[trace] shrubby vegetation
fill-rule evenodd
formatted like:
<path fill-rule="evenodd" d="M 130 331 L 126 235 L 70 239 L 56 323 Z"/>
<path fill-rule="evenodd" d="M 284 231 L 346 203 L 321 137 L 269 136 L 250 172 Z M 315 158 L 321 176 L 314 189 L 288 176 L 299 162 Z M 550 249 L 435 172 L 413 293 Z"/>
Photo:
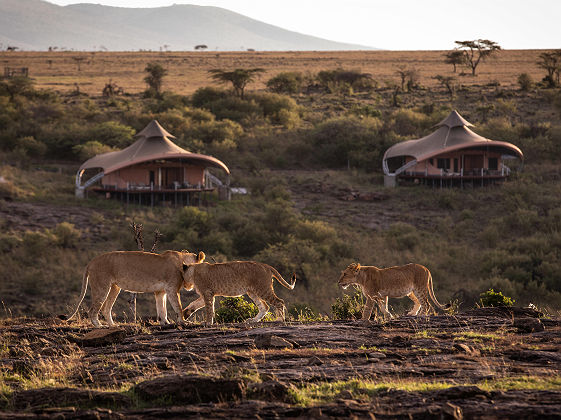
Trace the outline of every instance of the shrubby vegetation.
<path fill-rule="evenodd" d="M 531 302 L 561 307 L 560 200 L 561 127 L 557 118 L 545 119 L 546 112 L 533 116 L 526 112 L 528 102 L 538 100 L 551 116 L 561 111 L 561 95 L 521 76 L 518 81 L 521 90 L 490 86 L 484 98 L 463 87 L 450 95 L 444 91 L 434 102 L 424 91 L 400 92 L 399 107 L 395 107 L 394 89 L 388 83 L 383 87 L 362 72 L 339 69 L 312 74 L 280 73 L 269 80 L 267 92 L 246 91 L 242 97 L 222 88 L 204 87 L 188 97 L 162 89 L 142 96 L 96 97 L 36 90 L 30 80 L 10 79 L 0 83 L 0 151 L 4 164 L 0 169 L 0 196 L 6 200 L 68 203 L 97 209 L 104 214 L 90 224 L 103 226 L 104 234 L 94 234 L 85 226 L 50 223 L 50 229 L 12 231 L 8 223 L 2 225 L 0 277 L 23 284 L 25 292 L 38 297 L 49 295 L 49 287 L 71 284 L 66 297 L 77 295 L 82 268 L 95 253 L 111 249 L 136 249 L 126 226 L 132 213 L 165 234 L 160 248 L 202 250 L 215 260 L 256 259 L 275 266 L 285 277 L 295 272 L 299 281 L 293 293 L 276 287 L 293 311 L 304 308 L 309 318 L 333 309 L 333 316 L 341 316 L 346 304 L 360 305 L 350 297 L 341 298 L 332 309 L 336 297 L 342 296 L 335 282 L 340 270 L 354 260 L 383 267 L 415 261 L 430 267 L 440 301 L 455 299 L 470 307 L 479 301 L 479 293 L 492 287 L 523 304 Z M 191 151 L 213 154 L 233 168 L 232 184 L 248 187 L 252 194 L 223 203 L 209 196 L 206 208 L 124 210 L 119 203 L 91 199 L 85 202 L 73 201 L 73 176 L 80 163 L 93 155 L 123 148 L 134 142 L 134 134 L 154 118 L 176 137 L 177 144 Z M 396 142 L 425 135 L 453 108 L 458 108 L 481 135 L 518 144 L 525 154 L 525 171 L 513 173 L 509 181 L 500 187 L 439 190 L 416 186 L 383 192 L 387 198 L 366 228 L 355 216 L 367 208 L 349 205 L 345 213 L 336 213 L 339 202 L 331 189 L 354 188 L 381 192 L 381 159 L 386 149 Z M 295 209 L 290 189 L 309 191 L 305 183 L 273 176 L 266 169 L 310 169 L 311 185 L 329 184 L 319 202 L 304 203 L 304 212 Z M 53 160 L 66 162 L 54 171 L 46 170 Z M 399 309 L 410 303 L 402 299 L 391 303 Z M 332 170 L 326 179 L 312 170 Z M 9 286 L 0 285 L 0 295 L 9 296 Z M 35 314 L 46 310 L 46 304 L 34 307 Z"/>

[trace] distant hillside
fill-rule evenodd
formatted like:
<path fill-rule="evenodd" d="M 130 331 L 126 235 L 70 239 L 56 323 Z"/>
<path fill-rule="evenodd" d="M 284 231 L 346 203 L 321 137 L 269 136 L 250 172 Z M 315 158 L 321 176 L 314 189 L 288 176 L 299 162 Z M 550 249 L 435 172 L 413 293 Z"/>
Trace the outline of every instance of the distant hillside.
<path fill-rule="evenodd" d="M 45 50 L 52 46 L 59 49 L 120 51 L 141 50 L 193 50 L 196 45 L 206 45 L 209 50 L 235 51 L 251 49 L 260 50 L 356 50 L 373 49 L 368 47 L 331 41 L 290 31 L 249 18 L 222 8 L 188 5 L 178 5 L 154 8 L 122 8 L 91 4 L 76 4 L 63 7 L 40 0 L 0 0 L 0 42 L 4 51 L 8 45 L 27 50 Z"/>

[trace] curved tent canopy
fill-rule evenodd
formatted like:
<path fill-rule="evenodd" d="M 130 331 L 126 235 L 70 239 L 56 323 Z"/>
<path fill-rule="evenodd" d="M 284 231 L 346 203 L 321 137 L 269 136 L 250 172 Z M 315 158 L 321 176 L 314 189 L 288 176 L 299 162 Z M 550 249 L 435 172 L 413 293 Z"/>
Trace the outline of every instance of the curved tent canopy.
<path fill-rule="evenodd" d="M 148 161 L 163 159 L 180 159 L 188 161 L 194 161 L 203 162 L 209 166 L 220 168 L 230 175 L 228 167 L 221 161 L 211 156 L 193 153 L 185 150 L 173 143 L 170 139 L 175 137 L 162 128 L 160 124 L 154 119 L 147 127 L 134 136 L 139 139 L 123 150 L 98 155 L 84 162 L 79 169 L 79 174 L 88 169 L 101 168 L 105 175 L 129 166 Z"/>
<path fill-rule="evenodd" d="M 387 160 L 391 158 L 404 157 L 410 156 L 415 160 L 406 164 L 409 168 L 413 163 L 420 162 L 443 153 L 469 148 L 492 147 L 501 150 L 505 154 L 515 156 L 523 160 L 523 152 L 516 146 L 507 142 L 490 140 L 473 132 L 469 127 L 473 125 L 464 119 L 458 112 L 454 110 L 443 120 L 434 127 L 438 127 L 436 131 L 422 138 L 401 142 L 391 147 L 385 152 L 383 160 L 384 172 L 389 175 Z M 396 174 L 400 172 L 401 168 L 396 171 Z"/>

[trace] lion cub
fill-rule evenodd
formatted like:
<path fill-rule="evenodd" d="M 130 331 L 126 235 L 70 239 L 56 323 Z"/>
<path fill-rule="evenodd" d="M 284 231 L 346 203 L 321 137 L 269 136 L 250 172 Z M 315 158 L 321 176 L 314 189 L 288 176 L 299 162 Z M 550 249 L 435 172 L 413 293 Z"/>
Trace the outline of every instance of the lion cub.
<path fill-rule="evenodd" d="M 92 303 L 89 312 L 90 320 L 95 327 L 101 327 L 98 317 L 100 309 L 109 326 L 114 326 L 111 310 L 121 289 L 132 292 L 154 292 L 156 301 L 158 317 L 162 325 L 167 323 L 166 295 L 172 307 L 177 314 L 177 322 L 181 323 L 183 319 L 179 292 L 183 284 L 183 273 L 182 268 L 184 264 L 202 263 L 206 255 L 202 252 L 198 255 L 184 251 L 167 251 L 161 254 L 138 251 L 116 251 L 100 255 L 92 259 L 85 269 L 83 277 L 81 296 L 75 311 L 67 320 L 71 319 L 76 315 L 85 296 L 88 283 L 90 284 Z"/>
<path fill-rule="evenodd" d="M 350 285 L 355 284 L 360 286 L 367 300 L 362 315 L 362 320 L 369 320 L 375 301 L 384 315 L 394 316 L 388 311 L 388 297 L 397 298 L 407 296 L 415 303 L 408 315 L 417 315 L 421 309 L 426 315 L 432 308 L 429 300 L 429 296 L 438 307 L 443 310 L 447 309 L 450 305 L 443 306 L 439 303 L 434 294 L 431 273 L 427 268 L 421 265 L 412 263 L 402 266 L 397 266 L 381 269 L 374 266 L 362 266 L 357 263 L 352 263 L 342 272 L 338 284 L 346 289 Z"/>
<path fill-rule="evenodd" d="M 294 273 L 292 277 L 292 285 L 286 282 L 276 269 L 264 263 L 245 261 L 232 262 L 212 264 L 208 263 L 184 265 L 184 287 L 189 290 L 195 289 L 199 297 L 184 309 L 185 320 L 201 308 L 206 307 L 206 322 L 208 326 L 214 322 L 214 302 L 215 296 L 237 297 L 246 294 L 253 300 L 259 309 L 259 314 L 250 320 L 257 323 L 268 312 L 269 304 L 274 307 L 276 316 L 285 319 L 285 306 L 284 301 L 276 296 L 273 287 L 273 278 L 290 290 L 294 289 L 296 278 Z"/>

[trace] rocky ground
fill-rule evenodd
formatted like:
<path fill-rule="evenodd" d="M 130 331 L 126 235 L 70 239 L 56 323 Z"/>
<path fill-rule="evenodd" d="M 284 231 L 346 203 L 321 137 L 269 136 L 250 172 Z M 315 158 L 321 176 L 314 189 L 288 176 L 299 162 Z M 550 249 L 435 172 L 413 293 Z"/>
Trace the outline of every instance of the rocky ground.
<path fill-rule="evenodd" d="M 561 417 L 561 319 L 542 318 L 534 310 L 482 308 L 454 316 L 411 317 L 405 316 L 387 322 L 329 321 L 302 323 L 227 324 L 207 328 L 200 324 L 163 328 L 151 323 L 122 325 L 111 329 L 91 329 L 86 321 L 69 324 L 57 319 L 11 319 L 2 321 L 0 349 L 0 418 L 187 418 L 333 418 L 508 418 L 543 419 Z"/>

